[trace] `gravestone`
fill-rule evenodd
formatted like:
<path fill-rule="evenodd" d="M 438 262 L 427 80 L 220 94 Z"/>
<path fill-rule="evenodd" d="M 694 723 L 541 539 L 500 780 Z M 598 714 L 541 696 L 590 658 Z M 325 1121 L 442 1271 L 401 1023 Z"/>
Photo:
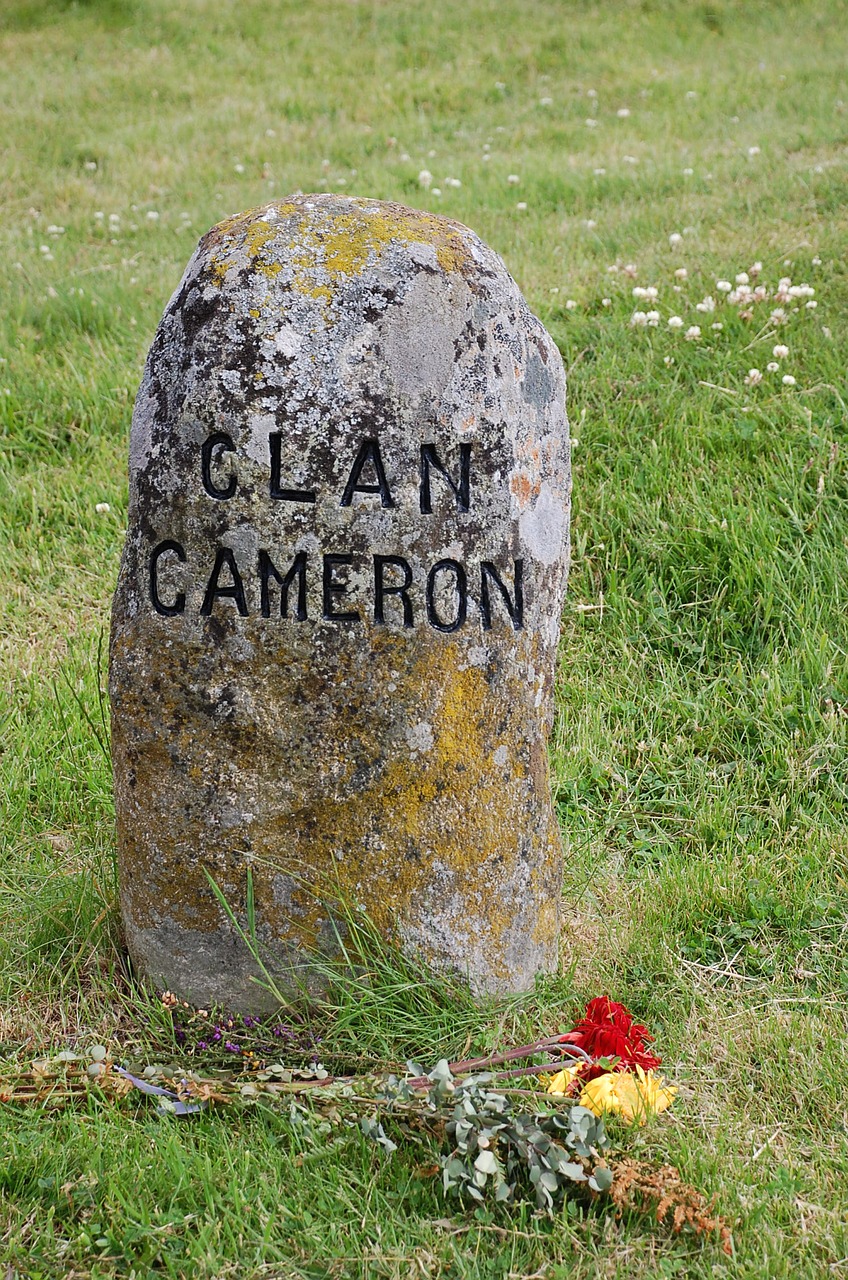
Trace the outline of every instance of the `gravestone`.
<path fill-rule="evenodd" d="M 560 616 L 567 569 L 570 473 L 562 359 L 497 255 L 457 222 L 392 204 L 321 195 L 299 196 L 230 219 L 204 235 L 162 319 L 148 357 L 131 428 L 129 526 L 113 608 L 110 671 L 121 904 L 128 948 L 142 974 L 198 1004 L 257 1010 L 264 1003 L 252 957 L 211 887 L 214 880 L 245 929 L 250 914 L 268 966 L 286 979 L 317 949 L 333 949 L 333 902 L 342 897 L 428 965 L 465 974 L 478 993 L 519 991 L 556 965 L 562 851 L 548 783 L 546 751 Z"/>

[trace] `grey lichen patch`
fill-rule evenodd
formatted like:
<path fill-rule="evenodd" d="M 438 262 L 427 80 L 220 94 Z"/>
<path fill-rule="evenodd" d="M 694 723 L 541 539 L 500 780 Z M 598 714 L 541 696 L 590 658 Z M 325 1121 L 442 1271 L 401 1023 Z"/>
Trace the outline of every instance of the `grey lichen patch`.
<path fill-rule="evenodd" d="M 248 867 L 255 882 L 258 935 L 280 974 L 333 936 L 323 901 L 340 889 L 433 966 L 465 972 L 478 991 L 519 990 L 555 964 L 561 853 L 547 777 L 545 746 L 568 552 L 569 469 L 563 369 L 559 354 L 498 258 L 465 227 L 397 205 L 305 195 L 233 218 L 204 236 L 165 312 L 148 358 L 130 435 L 130 522 L 113 612 L 110 682 L 122 905 L 129 945 L 138 966 L 155 980 L 199 1001 L 248 999 L 251 964 L 208 885 L 210 874 L 243 914 Z"/>

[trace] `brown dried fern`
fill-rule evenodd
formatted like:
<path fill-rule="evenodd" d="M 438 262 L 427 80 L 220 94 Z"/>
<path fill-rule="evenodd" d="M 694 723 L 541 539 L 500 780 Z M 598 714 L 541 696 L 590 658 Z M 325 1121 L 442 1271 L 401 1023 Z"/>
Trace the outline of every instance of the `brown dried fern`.
<path fill-rule="evenodd" d="M 717 1234 L 725 1253 L 733 1254 L 731 1229 L 721 1217 L 713 1216 L 710 1205 L 705 1196 L 694 1187 L 682 1180 L 677 1169 L 669 1165 L 656 1166 L 628 1158 L 609 1162 L 613 1173 L 613 1183 L 609 1193 L 618 1214 L 630 1209 L 645 1213 L 653 1212 L 658 1222 L 669 1227 L 676 1234 L 689 1227 L 696 1235 Z"/>

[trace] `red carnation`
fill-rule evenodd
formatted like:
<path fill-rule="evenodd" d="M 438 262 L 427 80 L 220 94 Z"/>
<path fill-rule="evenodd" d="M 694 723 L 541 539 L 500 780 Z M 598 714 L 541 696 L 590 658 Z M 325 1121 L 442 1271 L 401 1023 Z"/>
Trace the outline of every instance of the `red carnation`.
<path fill-rule="evenodd" d="M 661 1059 L 648 1051 L 646 1045 L 655 1039 L 643 1025 L 636 1023 L 626 1007 L 604 996 L 593 999 L 588 1003 L 584 1017 L 571 1032 L 561 1038 L 563 1042 L 574 1044 L 594 1058 L 618 1058 L 617 1069 L 631 1069 L 637 1065 L 647 1072 L 659 1066 Z M 597 1075 L 600 1069 L 594 1067 L 586 1076 Z"/>

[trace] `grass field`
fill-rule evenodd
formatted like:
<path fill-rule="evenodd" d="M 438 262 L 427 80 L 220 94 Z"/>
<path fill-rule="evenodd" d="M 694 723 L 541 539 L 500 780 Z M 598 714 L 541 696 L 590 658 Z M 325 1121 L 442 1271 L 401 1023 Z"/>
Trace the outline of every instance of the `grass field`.
<path fill-rule="evenodd" d="M 294 190 L 340 190 L 438 210 L 467 223 L 499 251 L 565 356 L 575 453 L 573 569 L 564 621 L 552 773 L 567 853 L 563 973 L 515 1011 L 485 1011 L 446 1030 L 425 1012 L 395 1036 L 391 998 L 380 1016 L 348 1009 L 347 1042 L 389 1057 L 412 1037 L 426 1060 L 471 1043 L 482 1047 L 566 1025 L 588 997 L 608 990 L 655 1030 L 666 1070 L 682 1087 L 673 1109 L 628 1140 L 639 1156 L 674 1162 L 734 1226 L 733 1258 L 712 1241 L 670 1237 L 643 1219 L 460 1210 L 401 1153 L 390 1160 L 354 1131 L 311 1149 L 282 1116 L 213 1114 L 182 1122 L 157 1119 L 144 1101 L 46 1112 L 0 1108 L 0 1255 L 8 1277 L 341 1277 L 848 1277 L 848 918 L 848 423 L 846 417 L 848 194 L 848 16 L 843 4 L 664 0 L 636 2 L 293 0 L 0 0 L 0 297 L 0 804 L 0 1040 L 10 1068 L 48 1050 L 108 1042 L 137 1062 L 180 1054 L 155 998 L 134 988 L 121 957 L 101 649 L 126 519 L 126 437 L 142 363 L 159 317 L 200 234 L 224 216 Z"/>

